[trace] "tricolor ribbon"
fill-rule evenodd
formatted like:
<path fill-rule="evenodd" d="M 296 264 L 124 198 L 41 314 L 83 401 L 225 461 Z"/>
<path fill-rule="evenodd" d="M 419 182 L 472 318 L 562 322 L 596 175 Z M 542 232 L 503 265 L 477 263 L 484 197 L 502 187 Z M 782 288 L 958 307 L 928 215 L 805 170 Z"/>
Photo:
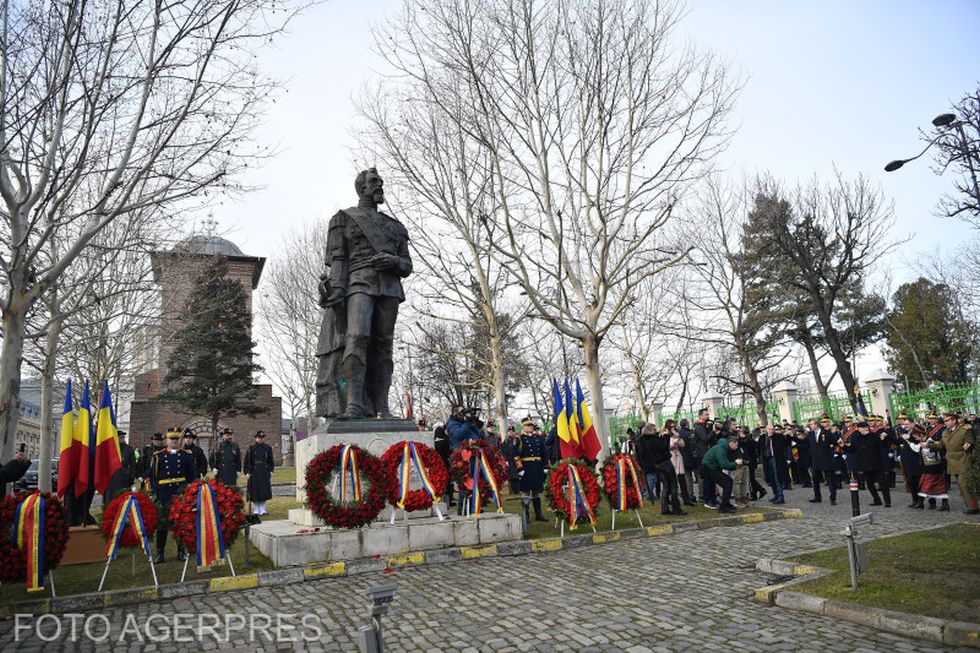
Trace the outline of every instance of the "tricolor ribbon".
<path fill-rule="evenodd" d="M 112 533 L 107 548 L 107 558 L 114 561 L 117 555 L 122 535 L 128 522 L 139 538 L 145 554 L 149 557 L 151 556 L 148 538 L 143 518 L 136 493 L 130 491 L 114 522 Z"/>
<path fill-rule="evenodd" d="M 348 444 L 343 447 L 341 454 L 341 459 L 340 464 L 341 470 L 341 503 L 348 504 L 347 480 L 349 474 L 351 492 L 354 501 L 359 503 L 361 500 L 361 488 L 357 464 L 356 451 L 353 446 Z"/>
<path fill-rule="evenodd" d="M 587 516 L 594 527 L 595 520 L 594 514 L 591 507 L 585 497 L 585 494 L 576 468 L 572 465 L 568 465 L 568 499 L 571 509 L 569 517 L 570 527 L 574 531 L 579 516 Z"/>
<path fill-rule="evenodd" d="M 502 513 L 503 511 L 496 482 L 485 456 L 484 452 L 480 450 L 478 459 L 475 455 L 471 457 L 471 473 L 473 484 L 473 488 L 470 499 L 471 503 L 470 512 L 474 517 L 479 517 L 481 513 L 481 501 L 479 481 L 481 474 L 485 477 L 490 488 L 491 496 L 497 507 L 497 512 Z"/>
<path fill-rule="evenodd" d="M 410 488 L 410 477 L 411 467 L 413 463 L 419 476 L 423 488 L 435 502 L 436 499 L 434 489 L 419 459 L 417 451 L 414 442 L 406 442 L 403 447 L 403 454 L 399 470 L 399 500 L 397 504 L 398 508 L 404 509 L 405 504 Z"/>
<path fill-rule="evenodd" d="M 226 554 L 222 531 L 221 519 L 218 510 L 217 499 L 213 489 L 206 481 L 198 486 L 196 501 L 197 512 L 195 522 L 196 531 L 197 565 L 198 571 L 204 571 L 213 565 L 224 564 Z"/>
<path fill-rule="evenodd" d="M 640 491 L 637 473 L 632 458 L 626 457 L 622 457 L 617 460 L 616 470 L 617 474 L 618 509 L 621 513 L 627 511 L 627 489 L 626 484 L 628 476 L 635 491 L 639 502 L 639 509 L 643 508 L 642 499 L 642 495 Z"/>
<path fill-rule="evenodd" d="M 22 501 L 15 510 L 15 540 L 18 550 L 24 550 L 27 558 L 27 591 L 31 592 L 43 590 L 44 568 L 43 570 L 45 517 L 45 501 L 39 492 L 34 492 Z"/>

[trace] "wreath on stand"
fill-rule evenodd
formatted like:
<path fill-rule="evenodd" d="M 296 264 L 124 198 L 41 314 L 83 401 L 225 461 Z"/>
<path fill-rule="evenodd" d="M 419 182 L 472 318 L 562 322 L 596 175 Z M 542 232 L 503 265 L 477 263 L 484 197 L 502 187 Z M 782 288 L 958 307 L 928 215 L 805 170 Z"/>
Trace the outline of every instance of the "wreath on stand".
<path fill-rule="evenodd" d="M 498 491 L 502 491 L 507 482 L 508 474 L 506 462 L 497 448 L 481 440 L 465 442 L 451 454 L 449 475 L 456 485 L 466 491 L 467 495 L 472 492 L 473 486 L 470 463 L 472 456 L 477 455 L 482 451 L 492 472 Z M 490 499 L 491 494 L 489 481 L 481 474 L 479 483 L 481 506 L 485 505 Z"/>
<path fill-rule="evenodd" d="M 134 494 L 137 500 L 147 539 L 153 535 L 158 525 L 158 513 L 155 503 L 146 495 L 140 492 L 124 492 L 111 501 L 104 509 L 100 526 L 103 536 L 110 540 L 114 537 L 113 529 L 119 512 L 128 499 L 130 494 Z M 142 542 L 127 517 L 119 543 L 119 547 L 142 547 Z"/>
<path fill-rule="evenodd" d="M 448 472 L 442 459 L 435 450 L 422 443 L 413 442 L 418 462 L 421 466 L 431 485 L 433 493 L 437 499 L 443 495 L 448 479 Z M 381 458 L 386 473 L 389 477 L 394 479 L 388 499 L 391 504 L 397 507 L 401 498 L 399 490 L 400 486 L 398 480 L 403 460 L 406 441 L 400 441 L 387 449 Z M 406 495 L 403 509 L 407 512 L 430 509 L 435 501 L 424 488 L 414 490 L 409 489 Z M 414 463 L 410 457 L 409 466 L 414 470 Z"/>
<path fill-rule="evenodd" d="M 641 507 L 642 499 L 637 490 L 645 486 L 645 479 L 639 470 L 639 466 L 633 457 L 623 454 L 618 454 L 606 460 L 602 468 L 603 490 L 614 510 L 619 510 L 620 501 L 619 486 L 620 476 L 618 469 L 620 460 L 624 460 L 622 481 L 625 488 L 626 504 L 626 510 L 636 510 Z M 634 485 L 630 464 L 632 462 L 632 470 L 635 474 L 636 481 Z"/>
<path fill-rule="evenodd" d="M 14 534 L 16 528 L 15 513 L 20 504 L 36 491 L 25 490 L 6 496 L 0 503 L 0 581 L 15 582 L 27 582 L 27 551 L 18 548 Z M 43 537 L 43 547 L 44 553 L 43 568 L 45 573 L 52 571 L 60 561 L 64 553 L 69 535 L 69 528 L 67 510 L 58 497 L 51 493 L 41 493 L 45 506 L 45 521 Z"/>
<path fill-rule="evenodd" d="M 357 482 L 362 474 L 368 481 L 367 492 L 362 492 L 360 501 L 354 500 L 343 503 L 328 490 L 327 486 L 333 474 L 341 474 L 341 457 L 345 445 L 336 445 L 319 454 L 308 464 L 306 472 L 306 506 L 327 524 L 336 528 L 359 528 L 373 521 L 384 508 L 392 491 L 393 477 L 389 475 L 381 459 L 354 445 L 350 448 L 356 459 Z"/>
<path fill-rule="evenodd" d="M 187 553 L 192 554 L 197 552 L 197 537 L 195 521 L 198 487 L 204 483 L 210 484 L 216 498 L 221 524 L 222 535 L 225 547 L 229 547 L 235 540 L 246 520 L 244 512 L 244 500 L 239 490 L 228 486 L 215 479 L 196 481 L 188 485 L 180 496 L 174 498 L 170 508 L 169 521 L 173 528 L 175 536 L 182 542 Z"/>
<path fill-rule="evenodd" d="M 583 488 L 585 501 L 589 504 L 594 516 L 598 514 L 599 499 L 599 489 L 595 474 L 577 459 L 568 458 L 560 461 L 553 465 L 549 471 L 547 484 L 545 486 L 545 494 L 551 508 L 561 519 L 569 521 L 574 507 L 569 503 L 567 486 L 570 467 L 574 467 L 577 472 Z"/>

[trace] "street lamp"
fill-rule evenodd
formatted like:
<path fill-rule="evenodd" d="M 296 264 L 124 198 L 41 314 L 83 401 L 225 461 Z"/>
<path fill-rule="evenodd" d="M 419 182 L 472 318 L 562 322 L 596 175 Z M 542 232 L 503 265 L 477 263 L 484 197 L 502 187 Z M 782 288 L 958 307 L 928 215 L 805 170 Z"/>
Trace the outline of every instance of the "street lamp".
<path fill-rule="evenodd" d="M 931 122 L 934 127 L 941 128 L 955 127 L 959 136 L 960 146 L 965 154 L 966 163 L 970 171 L 974 189 L 974 197 L 980 199 L 980 186 L 978 182 L 977 171 L 974 165 L 974 159 L 971 154 L 969 141 L 963 127 L 964 123 L 953 113 L 944 113 L 935 117 Z M 932 139 L 921 152 L 910 158 L 891 161 L 884 166 L 885 172 L 892 172 L 899 169 L 905 164 L 919 158 L 929 150 L 940 138 L 944 136 L 946 132 L 941 132 Z"/>

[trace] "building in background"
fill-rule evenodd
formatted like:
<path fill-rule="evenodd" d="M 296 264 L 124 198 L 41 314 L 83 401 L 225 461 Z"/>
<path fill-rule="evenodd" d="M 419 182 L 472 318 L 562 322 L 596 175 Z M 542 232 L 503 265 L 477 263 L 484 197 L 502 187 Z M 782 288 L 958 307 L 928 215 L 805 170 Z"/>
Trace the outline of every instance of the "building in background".
<path fill-rule="evenodd" d="M 149 329 L 133 336 L 156 342 L 146 348 L 156 354 L 156 361 L 148 360 L 146 370 L 136 376 L 130 415 L 130 443 L 137 448 L 149 443 L 150 436 L 155 432 L 163 432 L 174 426 L 193 429 L 198 436 L 198 445 L 208 452 L 216 437 L 212 430 L 209 416 L 195 415 L 176 403 L 159 400 L 160 384 L 167 374 L 167 362 L 175 346 L 175 335 L 180 323 L 180 318 L 199 274 L 216 257 L 224 257 L 228 264 L 228 277 L 239 280 L 246 291 L 248 312 L 252 313 L 252 294 L 259 282 L 266 258 L 245 255 L 234 243 L 214 235 L 196 235 L 179 242 L 172 250 L 151 252 L 154 279 L 160 286 L 161 304 L 160 321 L 156 329 Z M 275 453 L 277 464 L 281 463 L 282 441 L 282 416 L 281 399 L 272 395 L 272 385 L 255 384 L 255 403 L 267 410 L 253 418 L 243 415 L 222 419 L 217 429 L 232 428 L 235 432 L 235 438 L 243 448 L 252 442 L 252 436 L 258 429 L 266 432 L 266 441 Z"/>

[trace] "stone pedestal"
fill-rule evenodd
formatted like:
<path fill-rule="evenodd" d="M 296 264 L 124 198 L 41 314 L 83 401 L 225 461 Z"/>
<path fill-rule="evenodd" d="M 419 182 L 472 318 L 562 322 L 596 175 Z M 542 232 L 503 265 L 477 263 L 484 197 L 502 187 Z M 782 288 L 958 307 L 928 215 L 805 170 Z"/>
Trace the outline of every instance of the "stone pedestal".
<path fill-rule="evenodd" d="M 702 403 L 704 407 L 708 408 L 710 419 L 717 419 L 720 415 L 724 399 L 723 396 L 716 392 L 710 392 L 702 398 Z"/>
<path fill-rule="evenodd" d="M 777 401 L 781 420 L 792 422 L 794 418 L 794 406 L 798 399 L 798 390 L 795 384 L 789 381 L 782 381 L 775 387 L 774 392 Z"/>
<path fill-rule="evenodd" d="M 662 426 L 664 422 L 663 410 L 664 406 L 663 402 L 658 401 L 654 401 L 651 406 L 652 410 L 646 417 L 648 423 L 651 422 L 657 425 L 659 429 Z"/>
<path fill-rule="evenodd" d="M 277 568 L 302 565 L 329 560 L 342 561 L 377 556 L 385 557 L 400 554 L 458 546 L 471 546 L 518 540 L 521 538 L 521 517 L 515 514 L 490 512 L 477 519 L 449 516 L 443 521 L 430 517 L 410 519 L 407 523 L 400 520 L 394 525 L 383 522 L 376 522 L 361 529 L 332 529 L 328 527 L 302 526 L 287 520 L 268 521 L 250 528 L 250 540 Z"/>
<path fill-rule="evenodd" d="M 886 417 L 890 416 L 893 421 L 897 419 L 897 415 L 889 415 L 890 411 L 890 396 L 894 390 L 894 384 L 895 378 L 889 374 L 877 368 L 866 378 L 865 383 L 870 390 L 871 400 L 871 412 L 879 416 Z"/>
<path fill-rule="evenodd" d="M 351 444 L 356 445 L 379 457 L 392 445 L 402 440 L 413 440 L 433 447 L 433 435 L 431 431 L 418 431 L 411 420 L 367 420 L 334 420 L 328 421 L 318 427 L 307 437 L 296 444 L 295 456 L 296 474 L 296 499 L 301 502 L 305 501 L 305 473 L 308 463 L 319 453 L 339 444 Z"/>

